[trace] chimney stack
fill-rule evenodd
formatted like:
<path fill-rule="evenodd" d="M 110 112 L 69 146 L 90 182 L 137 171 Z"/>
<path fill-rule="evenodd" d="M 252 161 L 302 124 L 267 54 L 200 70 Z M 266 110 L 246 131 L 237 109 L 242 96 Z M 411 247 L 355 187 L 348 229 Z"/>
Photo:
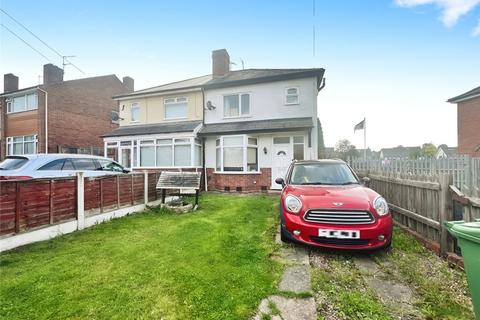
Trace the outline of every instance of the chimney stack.
<path fill-rule="evenodd" d="M 134 79 L 128 76 L 124 77 L 123 78 L 123 82 L 124 86 L 127 90 L 127 92 L 133 92 L 134 90 Z"/>
<path fill-rule="evenodd" d="M 218 49 L 220 50 L 216 50 L 212 51 L 212 76 L 215 78 L 223 76 L 226 74 L 230 71 L 230 58 L 228 53 L 226 49 Z"/>
<path fill-rule="evenodd" d="M 46 85 L 52 84 L 59 83 L 63 82 L 64 71 L 60 68 L 52 64 L 47 64 L 43 66 L 43 84 Z"/>
<path fill-rule="evenodd" d="M 13 74 L 11 73 L 7 74 L 4 74 L 4 93 L 18 90 L 19 80 L 19 78 Z"/>

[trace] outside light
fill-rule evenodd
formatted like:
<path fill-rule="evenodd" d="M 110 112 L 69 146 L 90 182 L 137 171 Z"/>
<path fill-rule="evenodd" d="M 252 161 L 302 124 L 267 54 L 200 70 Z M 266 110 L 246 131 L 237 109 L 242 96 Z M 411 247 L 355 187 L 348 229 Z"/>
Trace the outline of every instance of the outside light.
<path fill-rule="evenodd" d="M 379 197 L 376 198 L 373 204 L 374 207 L 377 213 L 381 216 L 387 215 L 389 212 L 388 204 L 384 198 L 379 196 Z"/>
<path fill-rule="evenodd" d="M 301 210 L 302 206 L 302 202 L 296 197 L 292 195 L 289 195 L 285 198 L 284 203 L 284 204 L 287 210 L 292 213 L 297 213 Z"/>

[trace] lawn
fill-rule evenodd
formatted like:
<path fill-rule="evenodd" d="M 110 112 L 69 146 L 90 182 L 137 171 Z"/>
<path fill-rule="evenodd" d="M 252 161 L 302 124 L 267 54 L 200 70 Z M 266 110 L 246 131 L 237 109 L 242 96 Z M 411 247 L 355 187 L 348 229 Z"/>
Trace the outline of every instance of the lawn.
<path fill-rule="evenodd" d="M 275 292 L 282 266 L 269 258 L 276 248 L 273 242 L 277 212 L 275 198 L 266 196 L 244 197 L 208 194 L 200 198 L 201 209 L 194 213 L 178 215 L 159 210 L 154 210 L 114 220 L 83 231 L 25 247 L 0 255 L 0 317 L 6 319 L 114 318 L 119 319 L 145 318 L 164 319 L 245 319 L 252 315 L 261 299 Z"/>

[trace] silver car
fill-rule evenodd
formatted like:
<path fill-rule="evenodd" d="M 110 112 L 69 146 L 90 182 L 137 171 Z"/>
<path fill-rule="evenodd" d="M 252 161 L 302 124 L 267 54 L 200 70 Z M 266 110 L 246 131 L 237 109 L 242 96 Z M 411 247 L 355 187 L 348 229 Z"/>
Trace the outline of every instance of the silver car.
<path fill-rule="evenodd" d="M 75 176 L 79 172 L 84 172 L 86 177 L 91 177 L 105 175 L 110 175 L 130 172 L 117 163 L 107 158 L 96 156 L 76 154 L 31 154 L 29 155 L 22 155 L 8 156 L 4 161 L 0 163 L 0 180 L 23 180 L 35 178 L 47 178 Z"/>

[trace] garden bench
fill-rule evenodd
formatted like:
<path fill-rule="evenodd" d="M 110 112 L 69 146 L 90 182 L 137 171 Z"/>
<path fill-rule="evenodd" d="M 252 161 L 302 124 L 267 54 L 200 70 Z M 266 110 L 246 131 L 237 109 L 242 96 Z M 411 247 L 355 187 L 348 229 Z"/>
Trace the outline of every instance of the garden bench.
<path fill-rule="evenodd" d="M 190 195 L 195 194 L 195 206 L 199 205 L 198 204 L 198 199 L 200 188 L 201 177 L 201 173 L 195 172 L 170 172 L 162 171 L 156 186 L 156 190 L 161 190 L 161 203 L 164 204 L 167 190 L 179 190 L 178 193 L 168 193 L 174 196 L 179 196 Z"/>

